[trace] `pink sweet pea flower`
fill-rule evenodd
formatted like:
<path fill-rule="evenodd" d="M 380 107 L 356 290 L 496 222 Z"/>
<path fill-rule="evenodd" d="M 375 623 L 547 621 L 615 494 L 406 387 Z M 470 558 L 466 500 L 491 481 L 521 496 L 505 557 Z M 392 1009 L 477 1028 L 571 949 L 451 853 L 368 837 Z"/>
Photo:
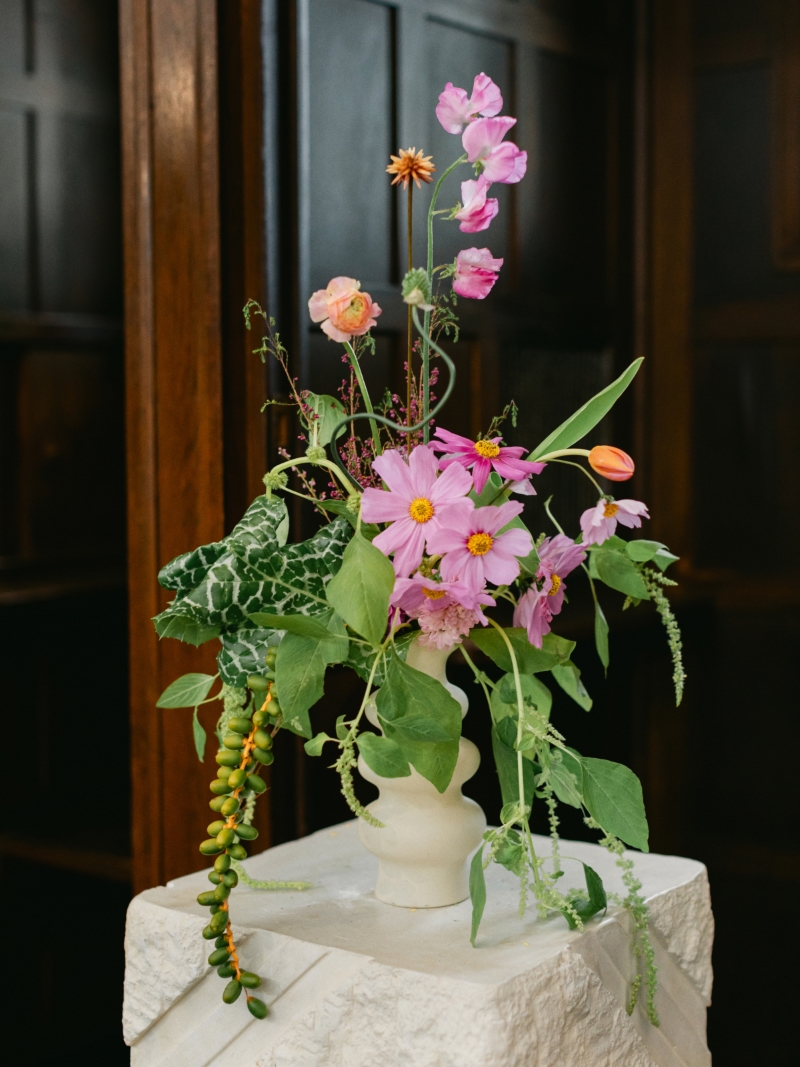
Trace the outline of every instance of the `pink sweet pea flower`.
<path fill-rule="evenodd" d="M 429 551 L 443 555 L 440 565 L 440 572 L 445 582 L 457 579 L 480 589 L 488 581 L 496 585 L 509 584 L 519 575 L 519 563 L 517 557 L 525 557 L 532 549 L 531 535 L 523 529 L 513 528 L 502 534 L 497 533 L 522 511 L 522 503 L 511 501 L 497 507 L 483 507 L 466 514 L 449 512 L 443 516 L 439 527 L 428 539 Z M 464 470 L 455 463 L 446 470 L 442 477 L 457 469 Z"/>
<path fill-rule="evenodd" d="M 426 543 L 438 528 L 442 519 L 458 523 L 466 521 L 474 506 L 466 495 L 471 490 L 471 478 L 462 468 L 454 468 L 437 477 L 438 460 L 428 446 L 420 445 L 413 449 L 407 463 L 399 450 L 386 451 L 371 464 L 388 487 L 389 492 L 367 487 L 362 498 L 362 517 L 366 522 L 391 523 L 388 528 L 375 537 L 373 544 L 386 555 L 395 554 L 394 563 L 395 573 L 402 578 L 411 574 L 421 564 Z"/>
<path fill-rule="evenodd" d="M 545 540 L 538 550 L 540 563 L 536 576 L 542 583 L 541 588 L 533 586 L 522 596 L 515 610 L 513 621 L 514 625 L 526 628 L 530 643 L 538 648 L 542 647 L 543 636 L 550 631 L 552 618 L 562 610 L 566 586 L 564 578 L 586 558 L 584 548 L 565 535 L 559 534 Z"/>
<path fill-rule="evenodd" d="M 641 526 L 641 517 L 649 518 L 647 506 L 641 502 L 633 500 L 609 500 L 603 497 L 594 507 L 584 511 L 580 518 L 584 545 L 601 544 L 615 533 L 617 523 L 630 528 L 637 528 Z"/>
<path fill-rule="evenodd" d="M 462 136 L 462 143 L 470 163 L 480 163 L 487 181 L 511 184 L 519 182 L 525 174 L 527 166 L 527 153 L 518 149 L 512 142 L 504 142 L 503 138 L 517 120 L 508 116 L 479 119 L 467 126 Z"/>
<path fill-rule="evenodd" d="M 526 461 L 520 458 L 527 450 L 521 446 L 500 446 L 501 437 L 473 441 L 442 428 L 437 428 L 434 439 L 429 446 L 435 450 L 446 454 L 440 458 L 439 465 L 443 471 L 456 462 L 468 470 L 472 466 L 474 487 L 478 494 L 482 491 L 492 470 L 496 471 L 503 478 L 518 484 L 532 475 L 541 473 L 546 464 Z M 531 492 L 523 495 L 536 495 L 531 486 Z"/>
<path fill-rule="evenodd" d="M 439 96 L 439 101 L 435 110 L 438 119 L 446 132 L 459 135 L 465 125 L 470 124 L 478 115 L 491 116 L 497 115 L 503 106 L 502 96 L 498 87 L 484 72 L 474 78 L 472 96 L 468 98 L 465 90 L 453 86 L 451 82 L 447 83 L 444 90 Z"/>
<path fill-rule="evenodd" d="M 499 209 L 497 198 L 487 198 L 486 194 L 490 186 L 484 175 L 480 175 L 477 180 L 467 180 L 461 184 L 461 192 L 463 203 L 463 208 L 452 217 L 461 221 L 459 228 L 464 233 L 479 232 L 488 228 Z"/>
<path fill-rule="evenodd" d="M 460 251 L 456 258 L 456 269 L 453 282 L 453 289 L 459 296 L 475 299 L 485 299 L 497 280 L 497 273 L 503 265 L 503 258 L 493 258 L 489 249 L 470 248 Z"/>
<path fill-rule="evenodd" d="M 348 277 L 340 276 L 331 280 L 326 289 L 316 291 L 308 301 L 309 312 L 312 322 L 322 322 L 322 329 L 333 341 L 346 342 L 352 335 L 360 336 L 376 325 L 375 315 L 381 315 L 381 309 L 371 298 L 369 294 L 360 292 L 360 282 Z"/>

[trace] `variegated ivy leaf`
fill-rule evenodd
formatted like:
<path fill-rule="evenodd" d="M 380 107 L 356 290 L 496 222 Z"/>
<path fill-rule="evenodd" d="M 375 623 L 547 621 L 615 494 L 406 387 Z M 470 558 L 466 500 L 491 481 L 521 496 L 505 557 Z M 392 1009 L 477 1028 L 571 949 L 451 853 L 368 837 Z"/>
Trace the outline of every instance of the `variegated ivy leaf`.
<path fill-rule="evenodd" d="M 177 597 L 168 609 L 158 617 L 157 625 L 164 625 L 164 619 L 174 615 L 191 616 L 230 633 L 241 627 L 253 628 L 247 616 L 260 611 L 278 615 L 298 613 L 312 615 L 326 611 L 325 586 L 339 568 L 344 548 L 352 536 L 349 524 L 341 518 L 326 526 L 307 541 L 280 549 L 278 532 L 285 513 L 285 505 L 259 498 L 224 543 L 225 550 L 205 572 L 195 586 Z"/>
<path fill-rule="evenodd" d="M 221 639 L 222 649 L 218 654 L 217 661 L 221 678 L 227 685 L 239 688 L 245 687 L 248 675 L 264 673 L 265 659 L 269 640 L 275 633 L 273 629 L 243 627 L 231 634 L 223 635 Z"/>

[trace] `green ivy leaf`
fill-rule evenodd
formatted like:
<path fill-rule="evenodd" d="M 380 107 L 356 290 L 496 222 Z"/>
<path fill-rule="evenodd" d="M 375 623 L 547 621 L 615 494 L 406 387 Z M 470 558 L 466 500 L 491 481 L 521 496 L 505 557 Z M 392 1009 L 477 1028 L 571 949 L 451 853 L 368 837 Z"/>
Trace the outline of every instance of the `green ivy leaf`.
<path fill-rule="evenodd" d="M 282 709 L 285 728 L 307 738 L 311 738 L 311 727 L 308 711 L 323 696 L 325 671 L 328 665 L 341 662 L 347 657 L 349 644 L 343 622 L 334 612 L 325 617 L 328 622 L 328 636 L 323 640 L 294 633 L 287 633 L 279 644 L 275 667 L 277 695 Z"/>
<path fill-rule="evenodd" d="M 442 794 L 451 781 L 458 755 L 461 726 L 461 708 L 440 682 L 410 667 L 392 652 L 386 667 L 384 683 L 376 697 L 377 711 L 386 736 L 397 742 L 405 759 Z M 424 718 L 431 721 L 431 736 L 441 737 L 441 740 L 420 740 L 421 722 Z"/>
<path fill-rule="evenodd" d="M 502 795 L 503 805 L 515 804 L 519 802 L 519 787 L 517 754 L 514 748 L 516 728 L 510 719 L 504 719 L 492 728 L 492 748 Z M 525 796 L 525 803 L 530 807 L 533 798 L 535 774 L 534 767 L 530 760 L 523 758 L 523 785 Z"/>
<path fill-rule="evenodd" d="M 385 778 L 409 777 L 411 773 L 409 765 L 396 741 L 365 731 L 358 736 L 357 741 L 360 752 L 368 766 L 378 775 Z"/>
<path fill-rule="evenodd" d="M 620 552 L 613 548 L 607 548 L 605 544 L 592 552 L 598 577 L 608 586 L 629 596 L 642 600 L 649 598 L 649 594 L 637 566 L 626 553 Z"/>
<path fill-rule="evenodd" d="M 220 626 L 207 624 L 190 616 L 177 614 L 166 616 L 160 615 L 153 618 L 154 625 L 159 638 L 170 637 L 190 644 L 196 647 L 218 636 L 220 632 Z"/>
<path fill-rule="evenodd" d="M 626 389 L 636 374 L 643 360 L 639 357 L 617 379 L 588 401 L 564 422 L 547 436 L 528 456 L 527 460 L 534 460 L 547 453 L 570 447 L 589 433 L 605 416 Z"/>
<path fill-rule="evenodd" d="M 322 754 L 324 744 L 329 741 L 335 741 L 335 739 L 331 738 L 324 732 L 320 732 L 312 738 L 304 743 L 304 749 L 309 756 L 317 757 Z"/>
<path fill-rule="evenodd" d="M 494 721 L 498 722 L 504 718 L 511 718 L 516 722 L 518 715 L 516 688 L 513 674 L 509 673 L 502 676 L 491 696 L 491 710 Z M 545 684 L 536 676 L 522 674 L 519 679 L 524 703 L 531 703 L 545 718 L 549 718 L 552 702 L 552 694 Z"/>
<path fill-rule="evenodd" d="M 544 635 L 542 650 L 530 645 L 525 628 L 506 628 L 505 632 L 513 646 L 519 669 L 522 674 L 533 674 L 550 670 L 555 666 L 568 660 L 575 647 L 575 643 L 551 633 Z M 505 672 L 511 673 L 513 669 L 510 656 L 506 645 L 499 633 L 492 627 L 477 627 L 470 630 L 469 638 Z"/>
<path fill-rule="evenodd" d="M 649 831 L 644 807 L 641 783 L 633 771 L 623 765 L 600 759 L 580 757 L 583 774 L 582 788 L 585 805 L 590 814 L 606 832 L 620 838 L 623 842 L 644 852 L 649 852 L 648 841 Z"/>
<path fill-rule="evenodd" d="M 327 586 L 327 599 L 349 626 L 377 648 L 382 642 L 387 628 L 389 599 L 394 585 L 394 570 L 389 559 L 357 532 L 345 550 L 340 570 Z"/>
<path fill-rule="evenodd" d="M 593 702 L 581 680 L 581 671 L 571 660 L 552 668 L 551 672 L 555 680 L 568 695 L 586 711 L 590 710 Z"/>
<path fill-rule="evenodd" d="M 470 867 L 469 887 L 472 906 L 471 936 L 470 939 L 471 943 L 475 948 L 475 942 L 486 904 L 486 889 L 483 866 L 483 851 L 485 846 L 482 845 L 473 857 Z"/>
<path fill-rule="evenodd" d="M 199 720 L 198 715 L 198 709 L 196 706 L 193 711 L 193 718 L 192 722 L 193 728 L 193 738 L 198 758 L 200 762 L 204 762 L 204 753 L 207 735 L 205 730 Z"/>
<path fill-rule="evenodd" d="M 173 708 L 194 707 L 203 701 L 207 696 L 215 680 L 215 676 L 199 673 L 189 673 L 179 678 L 169 685 L 159 698 L 156 706 L 160 708 Z"/>

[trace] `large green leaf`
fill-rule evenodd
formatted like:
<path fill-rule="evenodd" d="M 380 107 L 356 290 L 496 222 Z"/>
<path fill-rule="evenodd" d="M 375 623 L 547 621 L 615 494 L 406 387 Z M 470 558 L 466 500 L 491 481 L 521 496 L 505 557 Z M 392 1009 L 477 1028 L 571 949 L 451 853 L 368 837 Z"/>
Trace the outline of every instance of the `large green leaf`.
<path fill-rule="evenodd" d="M 329 636 L 329 631 L 323 619 L 302 615 L 277 615 L 264 612 L 256 612 L 249 616 L 250 620 L 259 627 L 273 630 L 281 630 L 325 641 Z"/>
<path fill-rule="evenodd" d="M 387 628 L 389 599 L 394 585 L 394 570 L 388 558 L 357 532 L 345 550 L 341 567 L 336 576 L 328 585 L 327 598 L 347 624 L 376 647 L 382 643 Z"/>
<path fill-rule="evenodd" d="M 666 546 L 659 542 L 645 539 L 638 539 L 625 542 L 625 550 L 631 559 L 638 562 L 647 562 L 652 560 L 660 551 L 664 550 L 668 551 Z"/>
<path fill-rule="evenodd" d="M 193 734 L 193 738 L 198 758 L 201 763 L 204 759 L 204 754 L 207 736 L 206 732 L 199 720 L 198 715 L 198 708 L 194 707 L 192 720 Z"/>
<path fill-rule="evenodd" d="M 461 708 L 440 682 L 412 668 L 392 652 L 386 666 L 384 683 L 377 694 L 376 701 L 379 717 L 386 736 L 396 741 L 407 761 L 442 794 L 450 783 L 458 756 L 461 725 Z M 443 740 L 420 740 L 421 720 L 431 720 L 431 728 Z"/>
<path fill-rule="evenodd" d="M 604 545 L 592 552 L 597 575 L 607 586 L 634 598 L 640 600 L 649 598 L 649 594 L 638 568 L 631 558 L 625 553 L 617 551 L 613 548 L 608 548 Z"/>
<path fill-rule="evenodd" d="M 405 758 L 397 741 L 366 731 L 358 735 L 357 741 L 360 752 L 368 766 L 377 774 L 385 778 L 410 777 L 411 771 L 408 762 Z"/>
<path fill-rule="evenodd" d="M 473 856 L 470 867 L 469 887 L 472 906 L 471 932 L 470 943 L 474 946 L 486 903 L 486 888 L 483 867 L 483 845 Z"/>
<path fill-rule="evenodd" d="M 583 777 L 582 789 L 585 805 L 590 814 L 602 827 L 605 831 L 619 838 L 627 844 L 647 853 L 649 831 L 644 807 L 641 783 L 633 771 L 623 765 L 600 759 L 581 757 Z"/>
<path fill-rule="evenodd" d="M 552 668 L 551 674 L 564 691 L 582 708 L 587 711 L 591 709 L 593 701 L 581 680 L 581 671 L 571 660 Z"/>
<path fill-rule="evenodd" d="M 570 768 L 568 764 L 558 757 L 562 753 L 553 753 L 549 771 L 549 783 L 560 801 L 576 808 L 580 808 L 583 800 L 582 789 L 577 777 Z"/>
<path fill-rule="evenodd" d="M 520 672 L 524 674 L 532 674 L 550 670 L 555 666 L 568 660 L 575 646 L 575 642 L 559 637 L 551 632 L 543 637 L 543 646 L 541 650 L 531 645 L 524 628 L 509 628 L 504 631 L 512 643 Z M 492 627 L 476 627 L 470 631 L 470 639 L 505 672 L 512 672 L 513 668 L 507 647 L 500 634 Z"/>
<path fill-rule="evenodd" d="M 203 701 L 207 696 L 215 680 L 215 676 L 199 673 L 190 673 L 180 677 L 168 686 L 157 702 L 157 708 L 175 708 L 194 707 Z"/>
<path fill-rule="evenodd" d="M 639 357 L 617 379 L 587 402 L 543 440 L 528 456 L 528 460 L 534 460 L 548 453 L 562 449 L 569 448 L 580 440 L 587 434 L 601 421 L 634 378 L 643 360 Z"/>
<path fill-rule="evenodd" d="M 492 748 L 500 786 L 503 806 L 519 802 L 519 775 L 517 754 L 513 747 L 516 734 L 516 729 L 509 718 L 492 727 Z M 524 798 L 526 805 L 531 806 L 534 789 L 535 772 L 531 761 L 522 759 Z"/>
<path fill-rule="evenodd" d="M 516 688 L 513 674 L 508 673 L 503 676 L 491 694 L 491 710 L 494 721 L 498 722 L 504 718 L 512 718 L 516 722 L 518 715 Z M 522 674 L 519 679 L 524 703 L 533 705 L 545 718 L 549 717 L 552 704 L 552 693 L 537 676 Z"/>
<path fill-rule="evenodd" d="M 595 609 L 594 632 L 597 652 L 601 662 L 607 671 L 610 662 L 609 649 L 609 626 L 598 600 L 595 600 Z"/>
<path fill-rule="evenodd" d="M 246 686 L 248 675 L 265 673 L 265 658 L 269 642 L 275 634 L 274 630 L 257 627 L 243 627 L 230 634 L 226 634 L 221 637 L 222 648 L 217 657 L 217 662 L 222 680 L 227 684 L 236 688 L 242 688 Z"/>
<path fill-rule="evenodd" d="M 329 634 L 323 640 L 294 633 L 287 633 L 278 646 L 275 671 L 277 696 L 281 706 L 285 727 L 302 737 L 311 738 L 312 734 L 308 711 L 324 693 L 324 675 L 328 665 L 341 662 L 347 657 L 349 643 L 343 623 L 335 613 L 331 612 L 326 618 Z"/>

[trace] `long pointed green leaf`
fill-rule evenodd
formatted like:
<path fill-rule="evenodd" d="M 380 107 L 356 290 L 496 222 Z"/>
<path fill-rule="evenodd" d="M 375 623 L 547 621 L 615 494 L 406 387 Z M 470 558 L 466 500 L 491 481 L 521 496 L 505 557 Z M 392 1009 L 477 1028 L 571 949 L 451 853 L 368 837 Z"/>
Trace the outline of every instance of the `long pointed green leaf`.
<path fill-rule="evenodd" d="M 483 844 L 471 861 L 469 882 L 470 894 L 472 904 L 471 943 L 475 948 L 475 942 L 486 903 L 486 888 L 483 867 Z"/>
<path fill-rule="evenodd" d="M 547 436 L 528 456 L 528 460 L 534 460 L 547 453 L 570 447 L 580 440 L 602 420 L 633 379 L 643 361 L 641 356 L 629 366 L 620 377 L 588 401 L 564 422 Z"/>

